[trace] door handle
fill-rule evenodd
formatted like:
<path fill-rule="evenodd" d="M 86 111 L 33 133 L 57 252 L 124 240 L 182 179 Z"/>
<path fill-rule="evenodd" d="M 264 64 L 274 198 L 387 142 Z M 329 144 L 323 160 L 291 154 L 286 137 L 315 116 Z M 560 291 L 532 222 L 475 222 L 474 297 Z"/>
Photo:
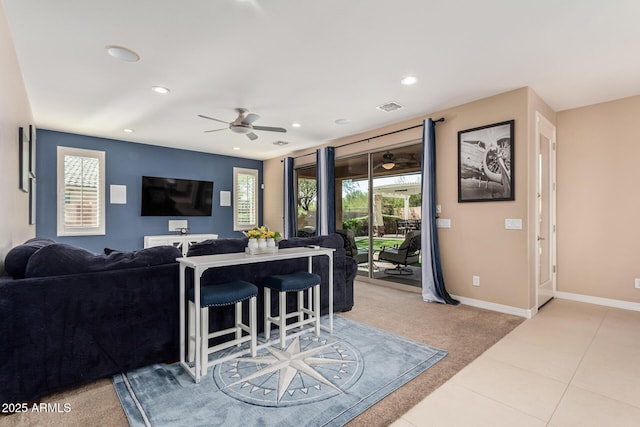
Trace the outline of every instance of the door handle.
<path fill-rule="evenodd" d="M 538 236 L 537 239 L 538 241 L 545 240 L 545 238 L 540 236 Z"/>

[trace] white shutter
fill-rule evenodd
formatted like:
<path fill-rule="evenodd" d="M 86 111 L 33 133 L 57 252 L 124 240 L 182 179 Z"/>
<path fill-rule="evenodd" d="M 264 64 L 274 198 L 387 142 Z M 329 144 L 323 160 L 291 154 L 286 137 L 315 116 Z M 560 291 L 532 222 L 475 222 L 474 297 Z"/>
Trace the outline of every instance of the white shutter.
<path fill-rule="evenodd" d="M 92 235 L 105 234 L 104 171 L 104 152 L 58 147 L 58 193 L 60 197 L 58 204 L 58 235 Z"/>
<path fill-rule="evenodd" d="M 234 230 L 247 230 L 258 226 L 258 171 L 252 169 L 234 168 Z"/>
<path fill-rule="evenodd" d="M 65 182 L 64 186 L 65 202 L 64 210 L 65 222 L 65 227 L 70 228 L 74 228 L 97 227 L 99 223 L 99 195 L 98 190 L 99 174 L 99 162 L 97 158 L 91 158 L 68 155 L 64 155 L 65 173 Z"/>

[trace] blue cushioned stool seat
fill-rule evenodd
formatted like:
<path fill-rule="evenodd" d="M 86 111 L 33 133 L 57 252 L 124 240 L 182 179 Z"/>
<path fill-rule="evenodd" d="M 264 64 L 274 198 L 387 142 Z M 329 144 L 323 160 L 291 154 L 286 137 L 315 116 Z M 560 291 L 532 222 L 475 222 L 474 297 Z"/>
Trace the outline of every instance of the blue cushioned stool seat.
<path fill-rule="evenodd" d="M 251 354 L 255 358 L 257 342 L 257 310 L 256 305 L 258 289 L 254 284 L 239 280 L 216 285 L 200 286 L 200 311 L 199 340 L 196 340 L 194 289 L 188 289 L 187 294 L 189 301 L 189 320 L 188 327 L 189 331 L 188 360 L 192 362 L 197 351 L 200 356 L 201 364 L 201 375 L 206 375 L 207 368 L 223 360 L 215 360 L 209 361 L 209 354 L 249 341 Z M 212 332 L 209 331 L 209 308 L 228 306 L 235 305 L 235 323 L 233 327 Z M 235 338 L 213 346 L 209 346 L 209 339 L 235 333 Z M 249 324 L 244 324 L 242 320 L 242 303 L 249 299 Z M 243 336 L 243 331 L 249 334 Z"/>
<path fill-rule="evenodd" d="M 265 286 L 280 292 L 288 292 L 304 290 L 316 285 L 320 283 L 321 279 L 320 276 L 312 273 L 304 272 L 301 271 L 285 275 L 274 275 L 264 278 L 262 284 Z"/>
<path fill-rule="evenodd" d="M 224 306 L 234 304 L 258 295 L 258 288 L 254 285 L 248 282 L 239 280 L 234 281 L 218 285 L 201 286 L 200 299 L 200 303 L 201 307 Z M 190 301 L 194 301 L 194 290 L 189 288 L 188 295 Z"/>
<path fill-rule="evenodd" d="M 313 322 L 316 336 L 320 335 L 320 285 L 321 279 L 319 275 L 308 272 L 299 271 L 284 275 L 274 275 L 264 278 L 261 284 L 264 288 L 264 325 L 265 339 L 269 340 L 272 323 L 279 327 L 280 345 L 283 349 L 286 344 L 286 330 L 300 327 Z M 297 292 L 297 310 L 290 313 L 286 313 L 286 298 L 287 292 Z M 278 317 L 271 315 L 271 290 L 278 291 Z M 304 301 L 304 291 L 308 291 L 308 302 L 306 307 Z M 288 324 L 286 320 L 297 317 L 297 322 Z"/>

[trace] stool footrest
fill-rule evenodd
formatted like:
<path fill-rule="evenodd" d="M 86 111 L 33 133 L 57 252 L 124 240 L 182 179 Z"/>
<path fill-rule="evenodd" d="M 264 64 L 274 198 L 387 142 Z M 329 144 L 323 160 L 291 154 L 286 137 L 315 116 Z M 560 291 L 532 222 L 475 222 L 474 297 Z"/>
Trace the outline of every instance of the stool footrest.
<path fill-rule="evenodd" d="M 235 334 L 236 333 L 238 328 L 239 328 L 248 333 L 251 333 L 251 330 L 249 326 L 244 324 L 238 324 L 237 327 L 233 327 L 223 330 L 213 332 L 208 334 L 209 339 L 231 334 Z"/>
<path fill-rule="evenodd" d="M 211 347 L 208 347 L 207 353 L 210 354 L 214 353 L 218 351 L 226 349 L 235 345 L 239 345 L 252 339 L 251 335 L 247 335 L 243 337 L 242 338 L 230 341 L 225 342 Z"/>

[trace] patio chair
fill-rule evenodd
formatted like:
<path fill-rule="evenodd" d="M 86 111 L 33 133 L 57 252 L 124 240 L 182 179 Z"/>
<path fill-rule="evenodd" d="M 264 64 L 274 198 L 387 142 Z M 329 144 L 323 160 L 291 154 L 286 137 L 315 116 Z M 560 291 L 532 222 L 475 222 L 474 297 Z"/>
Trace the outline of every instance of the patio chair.
<path fill-rule="evenodd" d="M 296 235 L 298 237 L 311 237 L 315 236 L 315 228 L 314 228 L 310 226 L 306 226 L 302 228 L 297 230 Z"/>
<path fill-rule="evenodd" d="M 392 269 L 385 269 L 385 274 L 408 275 L 413 274 L 413 270 L 407 266 L 419 261 L 419 255 L 421 247 L 421 236 L 420 231 L 417 230 L 407 231 L 404 241 L 399 246 L 391 248 L 385 247 L 382 248 L 378 256 L 378 261 L 387 261 L 396 265 L 396 267 Z"/>

